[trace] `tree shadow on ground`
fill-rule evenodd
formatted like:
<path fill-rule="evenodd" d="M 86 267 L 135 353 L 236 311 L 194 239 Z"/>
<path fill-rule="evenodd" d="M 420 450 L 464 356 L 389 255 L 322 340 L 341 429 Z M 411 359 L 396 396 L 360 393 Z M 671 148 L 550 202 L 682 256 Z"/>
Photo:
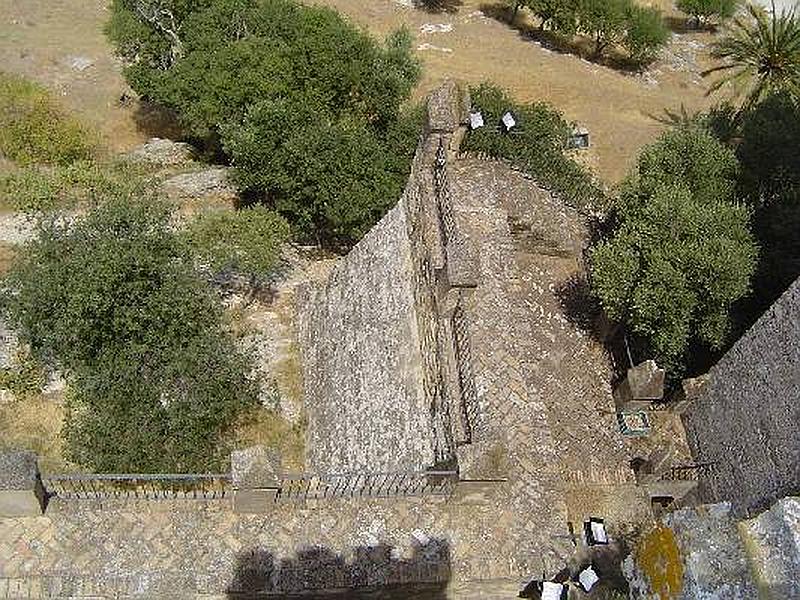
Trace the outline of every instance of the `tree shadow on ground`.
<path fill-rule="evenodd" d="M 587 333 L 596 334 L 596 323 L 601 311 L 600 307 L 596 299 L 592 296 L 589 282 L 584 274 L 574 274 L 556 287 L 555 294 L 559 301 L 565 316 L 570 323 Z"/>
<path fill-rule="evenodd" d="M 133 107 L 133 119 L 136 125 L 137 129 L 151 138 L 181 139 L 182 131 L 177 117 L 172 111 L 159 105 L 145 100 L 142 99 L 130 101 Z"/>
<path fill-rule="evenodd" d="M 369 600 L 445 600 L 447 587 L 451 576 L 451 558 L 449 542 L 439 539 L 432 539 L 424 544 L 416 544 L 410 557 L 398 556 L 392 547 L 384 544 L 356 547 L 352 552 L 352 559 L 348 561 L 344 556 L 324 547 L 311 547 L 301 550 L 292 558 L 278 559 L 265 548 L 255 548 L 238 554 L 226 597 L 234 599 L 282 598 Z"/>
<path fill-rule="evenodd" d="M 447 13 L 456 13 L 463 4 L 463 0 L 414 0 L 413 4 L 415 8 L 434 14 Z"/>
<path fill-rule="evenodd" d="M 598 301 L 591 293 L 591 287 L 586 275 L 581 273 L 572 276 L 558 285 L 554 290 L 567 321 L 591 337 L 593 341 L 605 347 L 612 361 L 612 386 L 620 383 L 627 375 L 627 370 L 650 357 L 649 349 L 644 341 L 626 332 L 623 326 L 614 323 L 606 316 Z"/>
<path fill-rule="evenodd" d="M 492 2 L 479 5 L 480 10 L 488 17 L 492 18 L 517 31 L 522 39 L 536 43 L 546 50 L 561 54 L 568 55 L 624 73 L 637 73 L 645 69 L 647 65 L 643 65 L 632 60 L 624 54 L 614 50 L 600 56 L 595 53 L 593 43 L 588 39 L 580 36 L 566 37 L 549 30 L 534 26 L 524 19 L 524 14 L 521 9 L 512 21 L 514 10 L 502 2 Z"/>

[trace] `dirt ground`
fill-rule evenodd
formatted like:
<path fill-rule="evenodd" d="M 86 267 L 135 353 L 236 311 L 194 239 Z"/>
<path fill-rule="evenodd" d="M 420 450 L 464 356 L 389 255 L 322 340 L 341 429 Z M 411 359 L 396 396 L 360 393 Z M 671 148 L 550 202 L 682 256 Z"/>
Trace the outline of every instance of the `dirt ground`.
<path fill-rule="evenodd" d="M 652 117 L 662 115 L 665 108 L 678 108 L 682 103 L 693 110 L 710 104 L 704 93 L 706 86 L 698 74 L 705 62 L 705 46 L 711 37 L 707 34 L 688 33 L 676 34 L 664 56 L 643 75 L 627 74 L 543 47 L 537 40 L 499 20 L 497 0 L 448 0 L 446 4 L 453 12 L 428 13 L 405 6 L 398 0 L 316 0 L 339 10 L 375 34 L 384 35 L 396 27 L 407 26 L 416 36 L 417 51 L 424 63 L 424 76 L 415 96 L 420 97 L 447 76 L 470 83 L 491 80 L 510 89 L 519 100 L 546 100 L 561 109 L 568 118 L 589 127 L 594 147 L 588 152 L 588 161 L 605 181 L 616 182 L 624 175 L 640 147 L 653 139 L 663 127 Z M 159 130 L 161 124 L 153 114 L 119 102 L 120 96 L 128 89 L 120 73 L 120 67 L 101 31 L 109 15 L 105 0 L 0 0 L 0 64 L 2 68 L 31 77 L 55 91 L 68 106 L 98 130 L 112 151 L 130 148 Z M 668 0 L 649 0 L 668 9 Z"/>

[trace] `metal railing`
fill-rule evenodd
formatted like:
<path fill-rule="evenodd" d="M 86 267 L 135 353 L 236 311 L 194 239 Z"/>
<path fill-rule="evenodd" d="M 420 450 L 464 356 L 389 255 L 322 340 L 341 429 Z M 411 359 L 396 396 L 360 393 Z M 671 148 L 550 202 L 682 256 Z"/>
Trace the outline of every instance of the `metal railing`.
<path fill-rule="evenodd" d="M 467 319 L 463 307 L 459 304 L 455 309 L 451 318 L 451 325 L 454 338 L 457 364 L 461 394 L 461 408 L 468 442 L 472 442 L 478 424 L 480 411 L 478 401 L 478 396 L 472 369 L 473 360 L 471 350 L 471 344 Z"/>
<path fill-rule="evenodd" d="M 714 462 L 706 462 L 690 465 L 680 465 L 671 467 L 668 471 L 661 476 L 661 479 L 665 481 L 694 481 L 698 480 L 701 471 L 707 471 L 713 468 L 715 464 Z"/>
<path fill-rule="evenodd" d="M 337 498 L 372 497 L 422 496 L 428 495 L 447 496 L 451 494 L 459 477 L 455 471 L 410 471 L 405 472 L 324 474 L 288 476 L 282 478 L 275 501 L 302 501 L 314 499 Z"/>
<path fill-rule="evenodd" d="M 196 499 L 212 500 L 223 499 L 230 493 L 230 475 L 226 474 L 65 474 L 63 475 L 43 475 L 41 479 L 48 496 L 63 499 L 140 499 L 151 500 Z"/>
<path fill-rule="evenodd" d="M 434 182 L 437 205 L 441 226 L 444 237 L 445 245 L 449 244 L 456 240 L 456 226 L 449 186 L 447 170 L 447 161 L 446 152 L 441 137 L 436 153 L 436 158 L 434 164 Z"/>

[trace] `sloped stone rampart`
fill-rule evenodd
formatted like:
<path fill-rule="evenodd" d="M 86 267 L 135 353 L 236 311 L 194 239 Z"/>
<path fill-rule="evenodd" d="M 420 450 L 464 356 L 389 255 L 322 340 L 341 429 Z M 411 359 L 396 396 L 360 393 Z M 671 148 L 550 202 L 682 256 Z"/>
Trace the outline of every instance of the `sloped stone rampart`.
<path fill-rule="evenodd" d="M 702 470 L 700 482 L 705 502 L 730 500 L 737 515 L 747 515 L 764 509 L 777 499 L 800 490 L 800 437 L 797 433 L 797 425 L 800 421 L 800 286 L 799 279 L 784 294 L 726 354 L 710 372 L 708 382 L 703 392 L 683 415 L 689 443 L 696 461 L 713 463 L 712 468 Z"/>

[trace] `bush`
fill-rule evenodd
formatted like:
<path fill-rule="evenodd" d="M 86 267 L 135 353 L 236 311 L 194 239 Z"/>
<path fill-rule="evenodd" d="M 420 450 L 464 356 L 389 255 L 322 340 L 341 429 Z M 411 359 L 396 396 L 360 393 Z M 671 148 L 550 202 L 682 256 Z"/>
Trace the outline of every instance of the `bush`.
<path fill-rule="evenodd" d="M 294 232 L 303 238 L 350 244 L 371 227 L 397 199 L 408 174 L 413 147 L 397 149 L 388 141 L 398 126 L 401 104 L 406 100 L 419 77 L 420 67 L 412 52 L 410 34 L 404 30 L 393 33 L 381 45 L 329 9 L 302 5 L 290 0 L 199 0 L 177 3 L 172 10 L 151 15 L 136 10 L 136 0 L 115 0 L 109 34 L 127 63 L 126 74 L 130 83 L 143 96 L 177 112 L 188 133 L 220 144 L 237 169 L 236 181 L 247 191 L 261 197 L 291 219 Z"/>
<path fill-rule="evenodd" d="M 221 468 L 227 456 L 228 431 L 240 411 L 255 403 L 257 388 L 247 376 L 251 366 L 235 349 L 229 335 L 222 329 L 221 308 L 209 285 L 193 270 L 191 257 L 173 230 L 171 209 L 153 198 L 121 196 L 109 199 L 81 217 L 42 221 L 37 237 L 18 258 L 5 281 L 3 308 L 23 343 L 28 343 L 35 358 L 67 374 L 70 392 L 67 398 L 68 415 L 64 432 L 71 459 L 92 470 L 119 472 L 194 472 Z"/>
<path fill-rule="evenodd" d="M 254 276 L 266 274 L 273 270 L 279 258 L 281 245 L 288 239 L 289 225 L 282 217 L 273 211 L 260 206 L 256 206 L 234 211 L 217 211 L 199 215 L 188 227 L 187 238 L 195 254 L 216 273 L 228 269 Z"/>
<path fill-rule="evenodd" d="M 75 161 L 88 158 L 93 151 L 86 130 L 75 120 L 66 116 L 44 89 L 20 77 L 0 72 L 0 154 L 22 165 L 37 163 L 65 165 Z"/>
<path fill-rule="evenodd" d="M 5 206 L 17 211 L 34 214 L 60 209 L 66 209 L 97 204 L 108 196 L 127 195 L 133 196 L 142 189 L 146 173 L 137 166 L 125 162 L 107 164 L 84 160 L 67 165 L 50 166 L 30 165 L 16 170 L 0 178 L 0 205 Z"/>
<path fill-rule="evenodd" d="M 487 126 L 469 132 L 464 143 L 464 150 L 483 152 L 495 157 L 507 159 L 528 172 L 540 183 L 560 195 L 564 201 L 582 211 L 587 211 L 602 205 L 604 201 L 604 194 L 587 171 L 565 154 L 572 128 L 560 114 L 545 104 L 520 105 L 513 102 L 504 91 L 490 84 L 483 84 L 470 90 L 473 107 L 482 112 Z M 518 121 L 520 133 L 512 135 L 500 133 L 494 126 L 509 109 Z"/>
<path fill-rule="evenodd" d="M 640 63 L 646 63 L 653 60 L 658 50 L 664 46 L 669 38 L 669 32 L 660 13 L 657 9 L 631 4 L 628 9 L 626 31 L 622 43 L 634 61 Z"/>
<path fill-rule="evenodd" d="M 727 19 L 733 16 L 741 0 L 677 0 L 676 5 L 679 10 L 693 17 L 696 21 L 698 25 L 705 25 L 711 17 L 715 17 L 721 20 Z"/>
<path fill-rule="evenodd" d="M 355 119 L 324 119 L 307 103 L 302 113 L 297 104 L 287 101 L 268 101 L 255 105 L 241 126 L 227 133 L 226 151 L 231 155 L 235 168 L 234 177 L 242 188 L 265 190 L 278 211 L 290 218 L 297 237 L 337 246 L 346 246 L 360 239 L 399 198 L 406 180 L 414 146 L 404 123 L 391 129 L 386 139 L 382 140 L 362 121 Z M 276 120 L 287 125 L 286 131 L 278 131 L 273 127 Z"/>
<path fill-rule="evenodd" d="M 645 339 L 657 361 L 678 376 L 684 371 L 689 344 L 701 344 L 716 350 L 725 342 L 730 326 L 730 310 L 733 303 L 747 294 L 757 258 L 757 248 L 749 229 L 749 210 L 732 200 L 737 164 L 731 150 L 697 127 L 672 130 L 643 151 L 639 159 L 637 174 L 628 181 L 614 212 L 614 226 L 593 248 L 590 256 L 592 289 L 611 319 L 625 323 L 629 331 Z"/>
<path fill-rule="evenodd" d="M 540 21 L 540 29 L 544 30 L 548 28 L 564 37 L 569 38 L 579 33 L 591 39 L 593 43 L 595 56 L 599 58 L 610 48 L 620 46 L 626 50 L 631 60 L 640 64 L 652 61 L 659 49 L 665 45 L 669 37 L 669 33 L 659 10 L 641 6 L 632 0 L 520 0 L 508 2 L 514 8 L 514 16 L 520 7 L 527 7 Z"/>

